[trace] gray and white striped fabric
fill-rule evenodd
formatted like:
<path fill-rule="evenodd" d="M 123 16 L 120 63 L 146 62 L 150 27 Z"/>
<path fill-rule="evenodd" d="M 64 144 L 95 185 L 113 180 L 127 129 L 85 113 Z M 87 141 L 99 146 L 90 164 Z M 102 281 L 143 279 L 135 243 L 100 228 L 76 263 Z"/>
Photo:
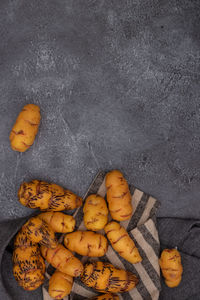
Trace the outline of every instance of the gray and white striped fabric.
<path fill-rule="evenodd" d="M 128 292 L 118 295 L 120 299 L 131 300 L 131 299 L 138 300 L 158 300 L 161 287 L 160 280 L 160 272 L 158 260 L 160 248 L 160 244 L 156 224 L 156 213 L 159 206 L 159 202 L 156 199 L 134 187 L 135 186 L 130 186 L 130 190 L 132 195 L 133 214 L 131 220 L 120 222 L 127 230 L 134 241 L 143 259 L 142 262 L 134 265 L 128 262 L 121 257 L 109 246 L 106 255 L 99 260 L 111 262 L 114 266 L 131 271 L 137 275 L 140 281 L 136 288 Z M 83 285 L 79 278 L 76 278 L 70 296 L 64 298 L 64 300 L 76 300 L 89 299 L 97 295 L 93 290 Z M 89 189 L 85 197 L 93 193 L 97 193 L 103 197 L 106 197 L 105 176 L 105 172 L 99 172 Z M 76 229 L 82 230 L 86 230 L 83 221 L 83 210 L 81 206 L 75 213 L 76 221 Z M 49 300 L 53 299 L 48 295 L 48 280 L 43 287 L 43 294 L 44 300 Z M 48 279 L 52 273 L 52 267 L 47 267 L 46 278 Z M 94 259 L 78 256 L 84 264 L 88 260 L 92 261 Z"/>

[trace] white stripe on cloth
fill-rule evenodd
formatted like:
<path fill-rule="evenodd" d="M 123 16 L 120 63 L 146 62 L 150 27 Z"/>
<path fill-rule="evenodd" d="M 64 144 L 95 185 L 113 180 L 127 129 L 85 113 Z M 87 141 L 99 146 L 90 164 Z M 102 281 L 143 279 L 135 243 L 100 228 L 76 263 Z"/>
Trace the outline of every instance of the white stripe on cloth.
<path fill-rule="evenodd" d="M 141 263 L 137 263 L 139 264 L 135 264 L 134 266 L 138 273 L 141 281 L 142 281 L 145 287 L 148 291 L 152 298 L 153 300 L 152 294 L 156 291 L 154 290 L 158 291 L 158 290 L 151 279 L 147 272 Z"/>
<path fill-rule="evenodd" d="M 45 275 L 49 280 L 51 276 L 49 275 L 47 271 L 45 273 Z M 47 270 L 48 265 L 47 264 L 46 270 Z"/>
<path fill-rule="evenodd" d="M 157 289 L 157 291 L 154 291 L 152 295 L 152 299 L 154 300 L 158 300 L 159 298 L 160 293 Z"/>
<path fill-rule="evenodd" d="M 114 251 L 111 246 L 109 246 L 107 252 L 106 251 L 106 256 L 108 259 L 108 261 L 116 267 L 120 268 L 121 269 L 125 269 L 124 265 L 123 264 Z"/>
<path fill-rule="evenodd" d="M 98 190 L 97 194 L 104 198 L 106 194 L 105 177 L 101 185 Z"/>
<path fill-rule="evenodd" d="M 148 219 L 150 215 L 151 210 L 154 206 L 156 202 L 156 199 L 150 196 L 148 199 L 147 203 L 140 219 L 137 225 L 138 226 L 145 223 Z"/>
<path fill-rule="evenodd" d="M 73 292 L 79 295 L 83 296 L 87 298 L 91 298 L 97 295 L 96 293 L 91 290 L 91 291 L 78 284 L 75 281 L 73 285 L 72 292 Z"/>
<path fill-rule="evenodd" d="M 159 245 L 160 243 L 157 229 L 152 219 L 149 219 L 144 225 L 147 229 L 149 232 L 154 238 L 158 243 Z"/>
<path fill-rule="evenodd" d="M 137 300 L 143 300 L 143 298 L 139 292 L 138 293 L 137 287 L 129 291 L 129 293 L 132 298 L 132 299 Z"/>
<path fill-rule="evenodd" d="M 52 300 L 52 299 L 49 294 L 48 292 L 44 287 L 43 285 L 42 289 L 43 295 L 43 299 L 48 300 Z"/>
<path fill-rule="evenodd" d="M 118 294 L 117 294 L 120 300 L 124 300 L 123 299 L 122 295 Z"/>
<path fill-rule="evenodd" d="M 134 214 L 139 203 L 144 193 L 141 191 L 137 189 L 135 189 L 132 199 L 133 210 L 133 214 Z"/>
<path fill-rule="evenodd" d="M 82 221 L 78 229 L 79 230 L 83 230 L 81 231 L 87 230 L 84 224 L 84 221 Z"/>
<path fill-rule="evenodd" d="M 133 214 L 134 214 L 141 199 L 143 194 L 143 192 L 137 189 L 136 188 L 132 196 L 132 200 Z M 132 220 L 131 219 L 124 221 L 120 222 L 122 226 L 123 226 L 126 230 L 128 226 L 130 221 Z"/>
<path fill-rule="evenodd" d="M 155 253 L 153 249 L 149 244 L 144 238 L 141 232 L 136 228 L 132 230 L 131 233 L 137 242 L 138 244 L 142 249 L 146 255 L 149 261 L 159 276 L 160 276 L 160 270 L 158 262 L 158 258 Z"/>

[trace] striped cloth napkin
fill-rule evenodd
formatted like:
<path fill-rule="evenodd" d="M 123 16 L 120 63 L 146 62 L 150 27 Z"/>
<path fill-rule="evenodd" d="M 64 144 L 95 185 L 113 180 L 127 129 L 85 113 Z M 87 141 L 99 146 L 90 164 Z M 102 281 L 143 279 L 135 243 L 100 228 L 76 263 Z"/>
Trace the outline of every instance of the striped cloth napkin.
<path fill-rule="evenodd" d="M 128 292 L 118 295 L 120 299 L 131 300 L 131 299 L 138 300 L 151 300 L 149 299 L 157 300 L 161 289 L 160 278 L 160 270 L 158 260 L 160 249 L 160 245 L 156 223 L 156 213 L 160 203 L 154 198 L 137 189 L 133 186 L 130 186 L 131 196 L 132 194 L 133 215 L 131 219 L 120 223 L 124 226 L 135 243 L 139 250 L 140 254 L 143 258 L 142 262 L 134 265 L 128 262 L 121 257 L 109 246 L 106 255 L 97 260 L 108 261 L 118 268 L 131 271 L 138 276 L 140 280 L 136 288 Z M 89 299 L 97 295 L 93 290 L 83 285 L 80 278 L 76 278 L 70 295 L 64 298 L 64 300 L 76 300 Z M 99 172 L 87 192 L 84 198 L 91 194 L 96 193 L 103 197 L 106 197 L 105 176 L 106 172 Z M 43 287 L 43 296 L 44 300 L 52 300 L 48 293 L 48 280 L 54 271 L 52 267 L 48 265 L 46 273 L 46 281 Z M 81 207 L 76 211 L 74 215 L 76 219 L 76 230 L 86 230 L 83 221 L 83 208 Z M 94 262 L 95 258 L 82 257 L 78 255 L 76 256 L 84 263 L 89 260 Z M 60 240 L 62 243 L 63 237 L 62 235 Z"/>

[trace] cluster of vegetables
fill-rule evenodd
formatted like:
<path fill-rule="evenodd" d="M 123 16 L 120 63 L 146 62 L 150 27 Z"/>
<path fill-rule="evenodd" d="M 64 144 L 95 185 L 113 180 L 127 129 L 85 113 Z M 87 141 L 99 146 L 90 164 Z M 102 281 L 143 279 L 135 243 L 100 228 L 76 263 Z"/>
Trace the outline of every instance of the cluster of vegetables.
<path fill-rule="evenodd" d="M 125 229 L 118 222 L 130 219 L 132 214 L 131 194 L 126 180 L 120 171 L 115 170 L 106 174 L 106 182 L 108 209 L 105 199 L 95 194 L 89 196 L 86 200 L 83 207 L 84 217 L 84 224 L 88 231 L 75 231 L 75 219 L 71 216 L 65 214 L 60 211 L 74 209 L 82 206 L 82 199 L 70 191 L 63 188 L 58 185 L 37 180 L 22 183 L 18 192 L 19 202 L 28 208 L 39 209 L 45 212 L 29 219 L 22 227 L 16 236 L 14 244 L 13 261 L 13 274 L 20 286 L 29 291 L 36 289 L 44 282 L 45 266 L 44 259 L 56 269 L 49 281 L 49 295 L 55 299 L 61 299 L 72 291 L 73 277 L 80 276 L 82 281 L 85 285 L 105 294 L 92 299 L 119 299 L 115 293 L 121 293 L 133 289 L 139 281 L 135 275 L 128 271 L 115 268 L 112 264 L 99 261 L 89 262 L 84 265 L 71 252 L 75 252 L 83 256 L 98 257 L 105 255 L 108 247 L 108 240 L 117 253 L 132 264 L 140 263 L 142 259 L 137 248 Z M 32 145 L 37 134 L 40 121 L 40 108 L 33 104 L 28 104 L 22 109 L 10 134 L 11 148 L 16 151 L 24 152 Z M 165 249 L 162 253 L 159 261 L 166 284 L 170 287 L 175 287 L 180 283 L 183 270 L 179 252 L 175 249 Z M 56 238 L 55 233 L 65 233 L 63 246 Z M 107 239 L 104 235 L 95 232 L 104 229 Z M 108 222 L 108 212 L 114 221 Z"/>
<path fill-rule="evenodd" d="M 135 287 L 138 282 L 138 278 L 129 271 L 116 269 L 112 264 L 99 261 L 89 262 L 84 265 L 71 253 L 74 252 L 82 256 L 95 257 L 99 257 L 104 256 L 107 251 L 108 245 L 108 239 L 112 246 L 123 258 L 132 263 L 140 263 L 142 259 L 137 248 L 125 229 L 117 221 L 128 220 L 132 214 L 131 196 L 127 182 L 120 171 L 114 170 L 106 174 L 106 180 L 108 208 L 104 198 L 96 194 L 90 195 L 85 201 L 83 209 L 86 231 L 74 231 L 75 227 L 75 220 L 72 216 L 62 213 L 61 210 L 73 209 L 82 206 L 82 199 L 70 191 L 64 189 L 58 185 L 36 180 L 22 183 L 18 191 L 18 195 L 20 203 L 30 208 L 38 208 L 46 211 L 36 216 L 29 219 L 22 227 L 15 239 L 13 258 L 13 273 L 18 283 L 26 290 L 33 290 L 39 287 L 44 281 L 45 266 L 44 259 L 56 269 L 49 281 L 49 293 L 52 298 L 61 299 L 71 292 L 74 277 L 80 276 L 82 281 L 86 286 L 94 288 L 95 290 L 106 294 L 103 299 L 119 299 L 115 293 L 128 291 Z M 54 233 L 64 233 L 64 245 L 58 242 Z M 114 221 L 108 222 L 108 214 L 109 210 Z M 102 234 L 95 232 L 104 229 L 107 238 Z"/>

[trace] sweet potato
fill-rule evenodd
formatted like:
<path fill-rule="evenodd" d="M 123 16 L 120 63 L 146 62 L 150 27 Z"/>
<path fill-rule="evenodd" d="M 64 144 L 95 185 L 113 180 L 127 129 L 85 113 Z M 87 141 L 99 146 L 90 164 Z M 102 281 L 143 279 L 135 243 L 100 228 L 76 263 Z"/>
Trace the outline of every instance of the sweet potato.
<path fill-rule="evenodd" d="M 130 291 L 132 289 L 136 286 L 138 282 L 138 278 L 132 273 L 128 271 L 122 270 L 115 268 L 112 264 L 99 261 L 91 263 L 89 262 L 84 266 L 84 270 L 81 275 L 81 279 L 84 284 L 89 287 L 93 288 L 98 291 L 101 292 L 109 292 L 113 293 Z"/>
<path fill-rule="evenodd" d="M 27 264 L 21 265 L 17 264 L 13 266 L 13 274 L 16 280 L 21 287 L 25 290 L 31 291 L 36 289 L 43 284 L 44 280 L 44 274 L 43 270 L 45 265 L 44 266 L 44 262 L 40 261 L 40 259 L 35 259 L 37 260 L 31 262 L 27 260 L 28 262 Z"/>
<path fill-rule="evenodd" d="M 49 263 L 55 268 L 59 271 L 60 271 L 69 275 L 73 277 L 76 277 L 80 275 L 83 270 L 83 266 L 81 262 L 68 250 L 63 246 L 63 245 L 59 244 L 58 245 L 55 249 L 51 249 L 44 246 L 41 246 L 41 251 L 42 255 L 47 261 Z"/>
<path fill-rule="evenodd" d="M 75 251 L 77 253 L 84 256 L 95 257 L 99 257 L 105 255 L 105 254 L 107 250 L 108 244 L 107 240 L 103 235 L 95 233 L 91 231 L 76 231 L 72 233 L 70 233 L 65 235 L 64 242 L 65 246 L 71 251 Z"/>
<path fill-rule="evenodd" d="M 86 227 L 88 230 L 97 231 L 103 229 L 106 224 L 108 220 L 108 209 L 106 203 L 106 201 L 100 196 L 96 194 L 91 194 L 86 200 L 83 208 L 84 216 L 84 223 Z"/>
<path fill-rule="evenodd" d="M 179 251 L 175 249 L 164 249 L 159 260 L 160 268 L 161 266 L 162 273 L 165 279 L 165 282 L 167 286 L 172 288 L 178 286 L 180 283 L 182 278 L 183 268 L 181 262 L 181 257 Z"/>
<path fill-rule="evenodd" d="M 114 250 L 118 252 L 120 256 L 121 256 L 129 262 L 134 264 L 142 261 L 142 259 L 137 248 L 136 247 L 134 242 L 130 237 L 125 229 L 118 223 L 114 221 L 112 221 L 106 225 L 104 229 L 107 236 Z"/>
<path fill-rule="evenodd" d="M 44 281 L 45 265 L 43 258 L 41 257 L 38 245 L 32 242 L 26 237 L 26 233 L 21 229 L 17 235 L 15 239 L 13 255 L 13 274 L 16 280 L 20 286 L 29 291 L 37 289 Z"/>
<path fill-rule="evenodd" d="M 73 282 L 73 277 L 70 276 L 64 273 L 57 270 L 56 270 L 49 280 L 49 287 L 48 291 L 50 296 L 54 299 L 63 299 L 66 295 L 70 294 L 72 288 Z"/>
<path fill-rule="evenodd" d="M 16 151 L 23 152 L 27 150 L 33 143 L 35 139 L 38 129 L 40 122 L 40 109 L 37 105 L 31 104 L 29 104 L 24 106 L 22 110 L 18 116 L 15 124 L 14 125 L 10 134 L 10 140 L 12 149 Z"/>
<path fill-rule="evenodd" d="M 51 227 L 54 232 L 63 233 L 71 232 L 74 230 L 75 226 L 75 218 L 74 220 L 73 216 L 67 215 L 63 213 L 59 212 L 46 212 L 38 215 L 38 217 L 44 221 Z"/>
<path fill-rule="evenodd" d="M 82 205 L 82 199 L 70 191 L 63 188 L 55 184 L 37 180 L 32 180 L 34 181 L 22 183 L 19 189 L 18 193 L 18 197 L 21 204 L 27 207 L 32 208 L 38 208 L 41 210 L 56 211 L 69 210 L 74 209 Z"/>
<path fill-rule="evenodd" d="M 132 212 L 131 196 L 128 184 L 126 180 L 121 172 L 117 170 L 110 171 L 112 172 L 107 173 L 106 178 L 107 198 L 110 213 L 113 219 L 119 221 L 123 221 L 131 218 Z"/>
<path fill-rule="evenodd" d="M 23 262 L 25 257 L 38 257 L 36 256 L 40 255 L 40 251 L 38 245 L 34 245 L 36 246 L 21 247 L 17 247 L 13 252 L 13 263 Z"/>
<path fill-rule="evenodd" d="M 56 247 L 58 243 L 53 230 L 48 225 L 46 222 L 37 217 L 32 217 L 24 224 L 22 228 L 26 235 L 28 239 L 32 241 L 34 243 L 39 243 L 44 246 L 54 248 Z"/>

